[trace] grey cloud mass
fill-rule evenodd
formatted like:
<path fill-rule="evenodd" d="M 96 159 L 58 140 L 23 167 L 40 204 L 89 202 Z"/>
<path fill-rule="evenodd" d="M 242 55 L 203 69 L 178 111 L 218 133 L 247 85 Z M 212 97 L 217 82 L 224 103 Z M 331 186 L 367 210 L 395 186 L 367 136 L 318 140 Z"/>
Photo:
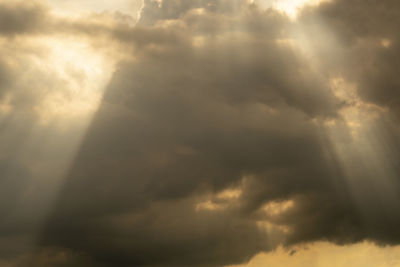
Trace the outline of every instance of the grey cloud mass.
<path fill-rule="evenodd" d="M 38 2 L 33 1 L 31 2 L 25 3 L 21 1 L 3 1 L 0 4 L 0 34 L 11 35 L 40 31 L 44 22 L 44 17 L 47 13 L 46 7 Z"/>
<path fill-rule="evenodd" d="M 349 59 L 342 62 L 341 70 L 349 79 L 359 83 L 359 95 L 366 100 L 382 106 L 386 106 L 398 111 L 397 90 L 399 86 L 399 80 L 396 73 L 398 68 L 399 46 L 399 34 L 397 30 L 399 23 L 398 9 L 400 4 L 396 1 L 384 1 L 386 2 L 370 1 L 366 2 L 353 0 L 355 1 L 336 1 L 321 5 L 319 9 L 304 13 L 304 20 L 310 20 L 316 15 L 324 21 L 338 38 Z M 310 23 L 317 23 L 315 20 Z"/>
<path fill-rule="evenodd" d="M 0 100 L 15 108 L 2 114 L 0 146 L 5 153 L 0 158 L 0 259 L 13 266 L 221 266 L 244 263 L 258 253 L 309 242 L 326 241 L 341 245 L 368 240 L 384 246 L 400 244 L 399 179 L 399 110 L 398 93 L 399 37 L 397 32 L 399 5 L 396 1 L 348 1 L 336 0 L 304 8 L 295 21 L 272 8 L 266 9 L 248 1 L 168 0 L 158 1 L 146 0 L 138 23 L 133 27 L 120 20 L 121 15 L 103 13 L 70 20 L 49 15 L 44 4 L 0 4 L 0 36 L 5 40 L 32 38 L 32 33 L 67 35 L 90 40 L 95 49 L 105 49 L 104 43 L 124 49 L 125 57 L 119 61 L 92 121 L 81 143 L 74 125 L 61 130 L 55 124 L 41 125 L 41 117 L 34 112 L 45 96 L 58 89 L 63 91 L 68 99 L 67 84 L 61 75 L 41 73 L 33 59 L 24 65 L 20 56 L 5 53 L 9 48 L 0 48 Z M 332 89 L 334 77 L 356 88 L 346 99 Z M 39 56 L 40 48 L 20 45 L 14 50 Z M 313 54 L 297 44 L 306 36 Z M 367 118 L 368 124 L 361 126 L 355 115 Z M 321 36 L 329 36 L 330 44 L 314 34 L 322 30 Z M 73 162 L 66 167 L 66 155 L 73 155 Z M 81 144 L 76 151 L 69 145 L 73 141 Z M 65 171 L 63 181 L 52 178 Z M 20 141 L 30 139 L 29 146 Z M 50 23 L 44 27 L 46 15 Z"/>

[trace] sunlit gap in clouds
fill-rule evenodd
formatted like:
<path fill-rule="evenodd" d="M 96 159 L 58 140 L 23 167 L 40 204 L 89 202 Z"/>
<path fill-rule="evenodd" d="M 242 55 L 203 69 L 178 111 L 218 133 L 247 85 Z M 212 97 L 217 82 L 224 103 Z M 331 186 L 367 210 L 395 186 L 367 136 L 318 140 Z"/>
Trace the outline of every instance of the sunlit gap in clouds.
<path fill-rule="evenodd" d="M 331 0 L 249 0 L 249 2 L 258 4 L 259 5 L 263 7 L 269 8 L 270 7 L 275 9 L 285 14 L 293 20 L 297 18 L 298 14 L 301 9 L 302 8 L 307 5 L 317 5 L 323 2 L 329 1 Z"/>
<path fill-rule="evenodd" d="M 62 126 L 67 121 L 71 119 L 76 119 L 85 121 L 89 121 L 99 104 L 105 86 L 110 78 L 113 67 L 113 62 L 105 57 L 97 53 L 86 43 L 81 40 L 77 40 L 65 38 L 48 38 L 40 41 L 42 46 L 47 50 L 48 55 L 44 58 L 38 59 L 37 65 L 40 67 L 52 69 L 55 75 L 64 81 L 64 84 L 60 90 L 55 90 L 44 96 L 43 103 L 35 108 L 40 115 L 42 124 L 47 124 L 56 121 Z"/>

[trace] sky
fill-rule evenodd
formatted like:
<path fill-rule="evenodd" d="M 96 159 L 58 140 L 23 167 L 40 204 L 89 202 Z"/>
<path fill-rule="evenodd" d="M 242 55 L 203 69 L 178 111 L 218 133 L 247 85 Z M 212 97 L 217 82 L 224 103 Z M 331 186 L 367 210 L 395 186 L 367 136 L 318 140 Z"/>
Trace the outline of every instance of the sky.
<path fill-rule="evenodd" d="M 96 0 L 1 0 L 0 9 L 0 267 L 87 267 L 136 266 L 259 267 L 400 266 L 400 77 L 398 73 L 400 66 L 400 2 L 393 0 L 132 0 L 100 1 Z"/>

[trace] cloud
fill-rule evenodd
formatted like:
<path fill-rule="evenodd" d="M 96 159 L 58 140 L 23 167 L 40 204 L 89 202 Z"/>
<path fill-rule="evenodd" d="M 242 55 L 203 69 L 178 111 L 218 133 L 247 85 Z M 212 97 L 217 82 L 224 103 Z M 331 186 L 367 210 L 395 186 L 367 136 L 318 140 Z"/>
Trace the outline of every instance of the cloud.
<path fill-rule="evenodd" d="M 29 3 L 24 3 L 20 1 L 13 2 L 7 1 L 3 1 L 0 5 L 0 33 L 5 35 L 12 36 L 18 34 L 35 32 L 39 28 L 46 22 L 47 12 L 46 7 L 38 2 L 33 1 Z"/>
<path fill-rule="evenodd" d="M 272 8 L 264 8 L 248 1 L 145 1 L 138 24 L 132 26 L 129 18 L 119 13 L 100 13 L 72 18 L 55 16 L 44 5 L 2 3 L 0 9 L 13 25 L 0 27 L 0 32 L 13 44 L 2 49 L 0 58 L 1 98 L 12 107 L 2 118 L 9 122 L 5 136 L 12 141 L 9 150 L 15 150 L 13 156 L 1 158 L 0 170 L 8 173 L 0 183 L 5 192 L 3 214 L 13 209 L 10 202 L 31 201 L 30 210 L 19 203 L 8 225 L 0 225 L 0 234 L 12 233 L 13 252 L 1 245 L 0 254 L 14 256 L 15 265 L 70 266 L 219 266 L 246 262 L 259 253 L 274 250 L 280 245 L 288 246 L 322 240 L 342 245 L 368 240 L 381 244 L 398 244 L 400 217 L 396 214 L 399 187 L 397 157 L 398 131 L 394 118 L 397 113 L 397 34 L 387 18 L 394 18 L 395 2 L 379 2 L 375 8 L 352 1 L 332 1 L 304 8 L 295 21 Z M 73 103 L 75 86 L 83 93 L 89 80 L 85 66 L 95 65 L 87 56 L 66 68 L 43 64 L 53 49 L 54 39 L 70 44 L 85 42 L 98 52 L 111 54 L 119 61 L 97 111 L 72 164 L 68 164 L 75 150 L 71 144 L 80 142 L 82 125 L 65 121 L 65 114 L 43 124 L 43 116 L 49 109 L 46 103 Z M 34 236 L 36 251 L 27 253 L 26 242 L 17 240 Z M 64 182 L 52 181 L 51 177 L 61 177 L 68 167 Z M 31 139 L 26 150 L 19 140 Z M 41 192 L 46 196 L 33 200 Z M 67 106 L 72 113 L 75 105 Z"/>
<path fill-rule="evenodd" d="M 340 41 L 339 45 L 341 46 L 348 59 L 339 63 L 344 76 L 358 84 L 358 91 L 360 96 L 366 101 L 390 108 L 398 113 L 397 91 L 396 89 L 399 85 L 399 80 L 394 71 L 398 68 L 399 46 L 399 35 L 396 27 L 398 20 L 398 9 L 399 3 L 395 1 L 390 1 L 384 2 L 374 1 L 368 4 L 363 4 L 359 1 L 338 1 L 322 4 L 318 9 L 310 11 L 316 13 L 316 16 L 308 13 L 303 14 L 307 21 L 306 15 L 312 18 L 318 17 L 325 23 Z"/>
<path fill-rule="evenodd" d="M 111 265 L 157 265 L 200 264 L 221 265 L 245 261 L 258 252 L 273 249 L 276 245 L 273 240 L 279 239 L 280 231 L 269 233 L 262 227 L 263 219 L 256 219 L 255 214 L 267 203 L 291 198 L 309 192 L 328 191 L 331 184 L 321 133 L 313 118 L 335 118 L 338 102 L 325 83 L 295 48 L 283 46 L 276 40 L 283 37 L 272 29 L 285 19 L 273 12 L 248 8 L 249 14 L 235 14 L 239 20 L 257 21 L 255 29 L 249 31 L 225 28 L 219 30 L 217 40 L 214 34 L 200 33 L 205 42 L 198 44 L 194 41 L 198 31 L 192 31 L 191 21 L 184 16 L 176 25 L 137 26 L 130 38 L 135 51 L 133 59 L 121 63 L 112 79 L 84 143 L 67 178 L 58 202 L 42 236 L 41 246 L 64 246 L 88 253 L 97 261 Z M 243 194 L 228 208 L 218 213 L 210 209 L 196 210 L 205 194 L 215 194 L 229 187 L 239 187 Z M 274 35 L 259 36 L 259 24 Z M 211 13 L 206 12 L 196 18 L 200 24 L 203 18 L 207 21 Z M 225 16 L 212 11 L 217 21 L 224 20 Z M 96 240 L 101 235 L 107 242 Z"/>

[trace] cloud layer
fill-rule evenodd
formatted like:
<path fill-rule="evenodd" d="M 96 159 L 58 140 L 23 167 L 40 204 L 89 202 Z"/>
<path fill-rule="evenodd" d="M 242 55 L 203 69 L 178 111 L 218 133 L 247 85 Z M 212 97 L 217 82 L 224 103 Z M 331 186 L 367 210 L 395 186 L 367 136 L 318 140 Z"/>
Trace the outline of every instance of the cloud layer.
<path fill-rule="evenodd" d="M 396 27 L 398 5 L 396 1 L 362 3 L 337 0 L 304 7 L 295 20 L 277 10 L 243 0 L 191 1 L 165 0 L 161 2 L 148 0 L 144 4 L 137 25 L 127 14 L 106 12 L 77 17 L 57 16 L 43 3 L 30 4 L 5 2 L 0 5 L 0 42 L 12 44 L 0 49 L 0 111 L 4 132 L 0 144 L 8 153 L 0 161 L 0 211 L 7 219 L 0 223 L 0 256 L 15 266 L 219 266 L 246 262 L 258 253 L 271 251 L 280 245 L 288 246 L 317 241 L 327 241 L 342 245 L 368 240 L 388 246 L 400 243 L 399 217 L 398 113 L 397 88 L 400 82 L 396 74 L 399 54 L 398 35 Z M 69 118 L 78 105 L 71 103 L 88 88 L 94 71 L 76 63 L 61 72 L 41 64 L 46 54 L 42 40 L 51 38 L 85 43 L 94 51 L 105 54 L 118 62 L 87 132 L 80 119 L 89 117 L 78 113 Z M 66 107 L 62 113 L 56 108 L 60 102 Z"/>

